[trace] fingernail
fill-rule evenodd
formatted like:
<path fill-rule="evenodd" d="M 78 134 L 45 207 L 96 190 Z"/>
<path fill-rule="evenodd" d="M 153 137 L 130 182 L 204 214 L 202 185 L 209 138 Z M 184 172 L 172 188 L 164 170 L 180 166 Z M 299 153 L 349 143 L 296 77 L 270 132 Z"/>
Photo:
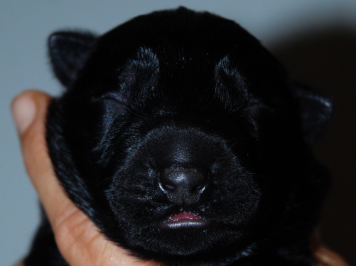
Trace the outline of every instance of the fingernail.
<path fill-rule="evenodd" d="M 12 111 L 15 122 L 18 130 L 20 134 L 23 134 L 26 130 L 31 124 L 34 119 L 36 112 L 36 107 L 34 102 L 29 95 L 18 95 L 14 100 L 12 106 Z"/>

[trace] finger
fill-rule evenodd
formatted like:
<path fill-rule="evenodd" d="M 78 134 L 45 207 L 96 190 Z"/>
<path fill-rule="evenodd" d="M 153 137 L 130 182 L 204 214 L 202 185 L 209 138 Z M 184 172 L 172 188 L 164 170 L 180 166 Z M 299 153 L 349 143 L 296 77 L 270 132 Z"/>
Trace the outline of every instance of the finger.
<path fill-rule="evenodd" d="M 323 246 L 319 246 L 315 252 L 315 255 L 319 263 L 318 265 L 323 266 L 348 266 L 348 265 L 341 256 L 340 256 L 334 252 L 327 248 Z"/>
<path fill-rule="evenodd" d="M 52 218 L 58 217 L 58 212 L 62 213 L 70 202 L 64 193 L 63 189 L 58 185 L 58 181 L 55 177 L 51 162 L 48 156 L 45 135 L 45 127 L 44 123 L 48 106 L 50 101 L 50 97 L 43 93 L 36 91 L 26 91 L 15 98 L 12 104 L 12 110 L 20 136 L 21 145 L 26 169 L 46 211 L 52 225 L 54 225 L 58 222 Z"/>
<path fill-rule="evenodd" d="M 12 109 L 15 120 L 20 136 L 22 150 L 26 169 L 35 188 L 38 193 L 51 224 L 55 234 L 57 244 L 62 254 L 70 265 L 147 265 L 153 264 L 141 261 L 130 255 L 124 250 L 107 241 L 90 220 L 69 200 L 55 176 L 51 162 L 48 155 L 45 137 L 45 122 L 47 110 L 50 101 L 50 97 L 43 93 L 36 91 L 28 91 L 21 94 L 15 98 L 12 105 Z"/>

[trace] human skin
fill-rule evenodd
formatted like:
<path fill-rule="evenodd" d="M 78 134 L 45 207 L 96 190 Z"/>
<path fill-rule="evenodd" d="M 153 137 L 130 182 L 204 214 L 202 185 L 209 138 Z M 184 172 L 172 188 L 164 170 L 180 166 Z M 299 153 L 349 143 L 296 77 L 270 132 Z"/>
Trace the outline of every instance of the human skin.
<path fill-rule="evenodd" d="M 51 161 L 48 155 L 45 137 L 45 124 L 47 108 L 51 99 L 47 94 L 33 90 L 29 90 L 16 96 L 12 104 L 12 111 L 20 139 L 23 157 L 27 172 L 37 192 L 48 217 L 54 232 L 56 242 L 61 253 L 70 266 L 80 266 L 84 265 L 89 266 L 156 266 L 161 264 L 150 261 L 143 261 L 133 256 L 125 250 L 112 243 L 105 238 L 87 216 L 72 203 L 65 193 L 54 173 Z M 316 257 L 319 262 L 318 266 L 346 266 L 348 265 L 340 256 L 319 244 L 318 243 L 315 252 Z"/>

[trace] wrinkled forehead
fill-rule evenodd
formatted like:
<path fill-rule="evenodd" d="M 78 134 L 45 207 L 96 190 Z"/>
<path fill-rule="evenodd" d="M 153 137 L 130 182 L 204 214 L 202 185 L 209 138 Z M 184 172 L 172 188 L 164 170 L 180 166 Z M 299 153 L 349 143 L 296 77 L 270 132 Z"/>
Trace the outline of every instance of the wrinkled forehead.
<path fill-rule="evenodd" d="M 234 22 L 211 14 L 205 13 L 198 14 L 196 13 L 186 14 L 182 17 L 177 13 L 168 13 L 162 12 L 145 16 L 141 16 L 119 26 L 100 37 L 97 43 L 96 62 L 100 62 L 104 65 L 108 66 L 113 64 L 120 65 L 124 64 L 128 59 L 133 58 L 142 47 L 150 48 L 165 64 L 172 68 L 176 62 L 178 67 L 182 66 L 192 60 L 195 60 L 195 65 L 208 67 L 212 67 L 220 60 L 226 56 L 230 56 L 232 60 L 244 65 L 253 65 L 257 71 L 259 63 L 266 63 L 278 65 L 278 63 L 259 42 L 259 41 Z"/>
<path fill-rule="evenodd" d="M 265 98 L 276 93 L 277 96 L 286 75 L 284 69 L 279 63 L 257 40 L 235 23 L 219 18 L 210 17 L 215 23 L 206 23 L 202 19 L 199 23 L 173 24 L 166 23 L 154 28 L 145 24 L 142 18 L 122 25 L 99 38 L 96 48 L 84 69 L 88 83 L 92 84 L 102 81 L 106 86 L 99 85 L 101 92 L 103 87 L 115 89 L 119 86 L 123 94 L 139 98 L 155 87 L 157 92 L 163 93 L 164 91 L 179 99 L 185 96 L 193 97 L 193 94 L 213 94 L 227 88 L 242 90 L 242 94 L 247 89 L 254 94 L 262 94 Z M 219 82 L 224 84 L 219 86 Z"/>
<path fill-rule="evenodd" d="M 217 60 L 209 60 L 209 57 L 199 58 L 199 54 L 192 54 L 182 49 L 179 52 L 175 51 L 170 51 L 168 55 L 169 56 L 154 52 L 154 49 L 146 47 L 140 47 L 134 56 L 126 61 L 123 65 L 118 67 L 118 80 L 121 90 L 126 91 L 127 96 L 137 93 L 136 97 L 142 97 L 151 91 L 166 90 L 167 93 L 177 89 L 182 96 L 187 90 L 190 94 L 199 93 L 209 93 L 217 94 L 223 87 L 233 87 L 240 90 L 247 90 L 245 78 L 236 66 L 231 61 L 229 56 L 227 55 Z"/>

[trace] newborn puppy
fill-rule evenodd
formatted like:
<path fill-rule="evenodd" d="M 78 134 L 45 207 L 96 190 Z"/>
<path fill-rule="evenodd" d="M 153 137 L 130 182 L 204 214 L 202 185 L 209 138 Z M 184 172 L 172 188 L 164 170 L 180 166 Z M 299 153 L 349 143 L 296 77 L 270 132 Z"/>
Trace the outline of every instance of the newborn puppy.
<path fill-rule="evenodd" d="M 328 172 L 314 158 L 310 144 L 322 129 L 332 113 L 331 102 L 308 88 L 292 81 L 281 64 L 253 37 L 234 22 L 208 13 L 197 13 L 184 8 L 171 11 L 163 11 L 137 17 L 99 37 L 87 32 L 56 32 L 49 37 L 49 52 L 54 72 L 60 81 L 67 89 L 61 97 L 53 99 L 48 111 L 47 132 L 48 149 L 58 177 L 69 196 L 79 208 L 85 212 L 107 238 L 141 258 L 154 260 L 169 265 L 284 265 L 314 265 L 309 239 L 317 223 L 322 202 L 329 180 Z M 49 223 L 45 216 L 25 265 L 67 265 L 57 250 Z"/>

